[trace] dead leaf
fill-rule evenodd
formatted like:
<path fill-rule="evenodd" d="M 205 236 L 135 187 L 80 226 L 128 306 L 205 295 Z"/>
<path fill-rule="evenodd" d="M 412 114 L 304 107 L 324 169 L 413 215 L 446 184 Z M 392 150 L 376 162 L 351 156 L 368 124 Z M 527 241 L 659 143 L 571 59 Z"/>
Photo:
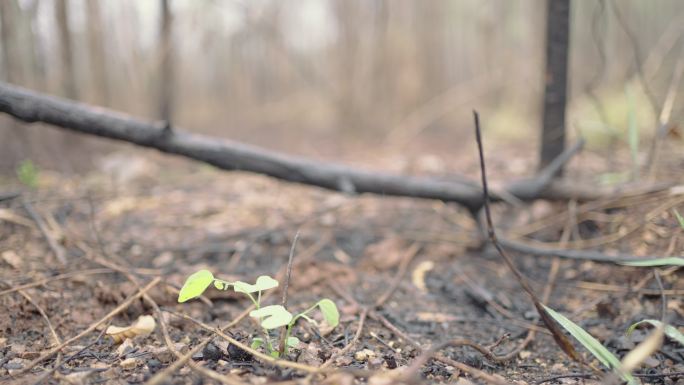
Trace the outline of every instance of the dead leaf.
<path fill-rule="evenodd" d="M 343 250 L 339 248 L 336 248 L 333 254 L 336 259 L 340 262 L 348 266 L 351 262 L 351 257 Z"/>
<path fill-rule="evenodd" d="M 105 334 L 113 338 L 114 342 L 119 343 L 128 338 L 131 338 L 140 335 L 146 335 L 152 333 L 156 327 L 156 323 L 154 317 L 147 315 L 143 315 L 138 318 L 135 323 L 128 327 L 109 326 L 106 331 Z"/>
<path fill-rule="evenodd" d="M 418 312 L 416 315 L 417 320 L 425 322 L 434 322 L 439 323 L 455 321 L 459 318 L 449 314 L 444 313 L 424 312 Z"/>
<path fill-rule="evenodd" d="M 120 367 L 125 370 L 128 370 L 136 368 L 136 367 L 143 362 L 140 359 L 131 357 L 124 360 L 119 363 Z"/>
<path fill-rule="evenodd" d="M 628 373 L 634 370 L 652 354 L 659 349 L 663 342 L 664 338 L 664 326 L 661 325 L 653 331 L 648 337 L 625 355 L 622 361 L 622 366 L 621 370 L 626 373 Z"/>
<path fill-rule="evenodd" d="M 412 282 L 421 292 L 425 293 L 429 292 L 425 283 L 425 278 L 426 274 L 434 268 L 434 262 L 430 261 L 421 261 L 414 269 L 412 273 Z"/>
<path fill-rule="evenodd" d="M 7 251 L 2 252 L 1 256 L 2 260 L 15 269 L 20 269 L 22 265 L 22 259 L 15 251 L 11 250 L 7 250 Z"/>

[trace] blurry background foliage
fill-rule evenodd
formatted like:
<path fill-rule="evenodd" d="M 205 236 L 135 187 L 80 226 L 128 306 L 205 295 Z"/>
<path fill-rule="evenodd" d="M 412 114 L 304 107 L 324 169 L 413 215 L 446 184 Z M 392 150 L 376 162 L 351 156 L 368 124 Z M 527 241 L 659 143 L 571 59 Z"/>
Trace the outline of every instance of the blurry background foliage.
<path fill-rule="evenodd" d="M 385 148 L 406 153 L 449 154 L 472 145 L 471 108 L 480 110 L 491 141 L 504 140 L 530 150 L 538 145 L 543 78 L 545 2 L 538 0 L 484 0 L 424 1 L 402 0 L 168 0 L 171 22 L 169 47 L 163 44 L 161 0 L 1 0 L 0 4 L 1 46 L 0 76 L 4 81 L 114 109 L 149 119 L 160 119 L 160 84 L 168 82 L 173 123 L 189 130 L 250 142 L 271 148 L 324 159 L 359 160 L 354 155 Z M 624 0 L 616 1 L 574 1 L 572 10 L 568 131 L 588 137 L 589 147 L 628 146 L 628 126 L 635 123 L 640 136 L 651 137 L 684 43 L 684 2 L 680 0 Z M 118 147 L 112 143 L 68 133 L 20 127 L 6 116 L 0 116 L 0 169 L 12 174 L 23 160 L 32 159 L 38 166 L 76 172 L 90 167 L 95 155 Z M 684 108 L 680 97 L 670 121 L 681 124 Z M 168 48 L 172 63 L 171 75 L 161 70 L 164 53 Z"/>

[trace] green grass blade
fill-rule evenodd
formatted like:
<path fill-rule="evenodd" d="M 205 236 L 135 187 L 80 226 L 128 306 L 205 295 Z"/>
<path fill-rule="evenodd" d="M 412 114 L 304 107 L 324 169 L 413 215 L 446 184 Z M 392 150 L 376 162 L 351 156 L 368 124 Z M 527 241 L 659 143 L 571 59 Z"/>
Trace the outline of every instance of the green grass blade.
<path fill-rule="evenodd" d="M 680 213 L 675 209 L 673 209 L 674 214 L 678 221 L 681 228 L 684 229 L 684 217 L 682 217 Z"/>
<path fill-rule="evenodd" d="M 667 336 L 673 340 L 684 346 L 684 335 L 676 328 L 670 325 L 665 325 L 664 331 Z M 647 323 L 657 328 L 663 325 L 661 321 L 650 319 L 646 319 L 648 320 L 643 320 L 633 324 L 627 330 L 627 335 L 629 335 L 633 332 L 635 328 L 642 324 Z"/>
<path fill-rule="evenodd" d="M 579 342 L 595 357 L 604 365 L 610 369 L 617 370 L 621 365 L 620 360 L 597 340 L 587 332 L 579 326 L 561 314 L 548 307 L 543 305 L 545 309 L 554 319 Z M 635 379 L 629 374 L 621 374 L 622 378 L 631 383 L 635 383 Z"/>
<path fill-rule="evenodd" d="M 635 179 L 638 175 L 638 169 L 639 171 L 638 162 L 639 138 L 639 130 L 636 117 L 636 105 L 634 93 L 631 87 L 627 86 L 626 91 L 628 103 L 628 140 L 632 161 L 632 165 Z"/>
<path fill-rule="evenodd" d="M 669 266 L 684 266 L 684 257 L 665 257 L 661 258 L 638 260 L 620 262 L 621 265 L 640 267 L 646 267 Z"/>

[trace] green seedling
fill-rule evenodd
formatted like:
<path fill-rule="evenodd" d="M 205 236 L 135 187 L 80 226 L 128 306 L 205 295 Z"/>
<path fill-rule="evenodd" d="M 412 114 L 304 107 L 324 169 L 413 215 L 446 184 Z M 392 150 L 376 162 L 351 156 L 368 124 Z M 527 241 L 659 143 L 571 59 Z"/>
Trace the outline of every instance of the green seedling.
<path fill-rule="evenodd" d="M 36 188 L 38 185 L 38 181 L 39 173 L 38 169 L 31 160 L 24 160 L 16 169 L 16 174 L 20 182 L 27 186 L 31 188 Z"/>
<path fill-rule="evenodd" d="M 684 334 L 677 329 L 673 326 L 669 325 L 664 325 L 664 333 L 670 338 L 675 341 L 684 346 Z M 651 319 L 647 319 L 635 323 L 627 329 L 627 333 L 628 337 L 638 326 L 645 324 L 649 324 L 657 328 L 663 325 L 661 321 Z"/>
<path fill-rule="evenodd" d="M 684 257 L 662 257 L 664 258 L 642 259 L 638 259 L 636 260 L 619 262 L 619 264 L 628 266 L 641 267 L 647 267 L 670 266 L 684 266 Z"/>
<path fill-rule="evenodd" d="M 280 355 L 269 334 L 271 330 L 285 327 L 285 355 L 289 348 L 295 347 L 300 343 L 299 339 L 291 335 L 293 328 L 299 319 L 303 319 L 318 326 L 317 322 L 308 316 L 311 312 L 318 308 L 322 314 L 325 321 L 330 327 L 336 327 L 339 322 L 339 312 L 334 302 L 329 299 L 322 299 L 314 305 L 301 313 L 293 314 L 281 305 L 262 306 L 261 301 L 263 291 L 278 287 L 280 282 L 269 276 L 260 276 L 253 285 L 242 281 L 231 282 L 215 278 L 209 270 L 200 270 L 188 277 L 179 294 L 178 302 L 182 303 L 200 296 L 213 284 L 217 290 L 227 290 L 232 287 L 235 292 L 245 294 L 255 306 L 255 310 L 251 311 L 249 315 L 257 320 L 262 328 L 262 336 L 253 338 L 250 346 L 254 349 L 264 346 L 271 356 L 276 358 Z"/>

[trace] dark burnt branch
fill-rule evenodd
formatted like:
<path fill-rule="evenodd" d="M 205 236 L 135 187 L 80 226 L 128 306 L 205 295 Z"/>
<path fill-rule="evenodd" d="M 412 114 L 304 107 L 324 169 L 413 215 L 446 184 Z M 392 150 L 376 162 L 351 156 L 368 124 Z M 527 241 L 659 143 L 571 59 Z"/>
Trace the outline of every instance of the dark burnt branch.
<path fill-rule="evenodd" d="M 348 193 L 368 193 L 439 200 L 461 204 L 474 212 L 483 206 L 482 192 L 474 182 L 437 179 L 368 171 L 276 152 L 232 141 L 185 132 L 179 129 L 165 130 L 156 123 L 143 121 L 114 111 L 47 95 L 4 83 L 0 83 L 0 110 L 24 122 L 43 122 L 73 131 L 132 143 L 167 153 L 180 155 L 210 164 L 225 170 L 239 170 L 263 174 L 286 181 L 301 183 Z M 546 199 L 549 183 L 561 168 L 583 145 L 579 143 L 566 151 L 535 178 L 512 184 L 505 189 L 507 193 L 521 200 Z M 493 201 L 503 200 L 501 195 L 493 193 L 490 197 Z M 554 192 L 551 196 L 558 198 L 558 193 Z"/>

